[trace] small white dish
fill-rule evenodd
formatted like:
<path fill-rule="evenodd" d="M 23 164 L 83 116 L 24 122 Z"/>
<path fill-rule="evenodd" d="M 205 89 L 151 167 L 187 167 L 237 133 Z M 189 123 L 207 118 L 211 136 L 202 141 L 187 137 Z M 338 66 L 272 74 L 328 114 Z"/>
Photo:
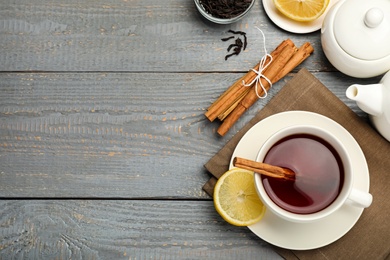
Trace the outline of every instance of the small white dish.
<path fill-rule="evenodd" d="M 317 19 L 311 22 L 300 22 L 292 20 L 280 13 L 276 8 L 272 0 L 262 0 L 263 6 L 269 18 L 279 27 L 287 31 L 294 33 L 301 34 L 313 32 L 319 30 L 326 15 L 329 10 L 338 0 L 330 0 L 329 4 L 327 8 L 323 14 Z"/>
<path fill-rule="evenodd" d="M 295 223 L 287 221 L 275 215 L 271 211 L 267 210 L 262 220 L 255 224 L 248 227 L 252 232 L 262 239 L 273 245 L 283 248 L 295 250 L 306 250 L 318 248 L 329 244 L 337 240 L 347 233 L 356 223 L 364 210 L 363 209 L 349 205 L 343 205 L 340 209 L 333 214 L 319 221 L 311 223 Z M 255 160 L 259 150 L 263 143 L 275 132 L 286 127 L 298 124 L 303 124 L 316 126 L 330 131 L 342 141 L 350 153 L 351 158 L 354 162 L 353 169 L 356 173 L 355 178 L 354 187 L 364 191 L 369 191 L 369 172 L 365 157 L 360 147 L 356 141 L 348 131 L 336 122 L 322 115 L 310 112 L 302 111 L 289 111 L 276 114 L 262 120 L 251 128 L 242 138 L 237 145 L 232 155 L 232 159 L 237 156 L 250 159 Z M 233 168 L 232 161 L 229 168 Z"/>

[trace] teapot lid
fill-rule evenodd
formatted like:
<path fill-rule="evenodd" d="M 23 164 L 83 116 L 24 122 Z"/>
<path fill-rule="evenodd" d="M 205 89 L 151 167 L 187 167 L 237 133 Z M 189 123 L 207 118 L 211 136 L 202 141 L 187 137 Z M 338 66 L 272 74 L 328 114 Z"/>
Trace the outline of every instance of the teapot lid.
<path fill-rule="evenodd" d="M 340 7 L 335 17 L 333 30 L 336 39 L 341 48 L 350 55 L 356 58 L 364 60 L 375 60 L 390 56 L 390 0 L 346 0 Z"/>

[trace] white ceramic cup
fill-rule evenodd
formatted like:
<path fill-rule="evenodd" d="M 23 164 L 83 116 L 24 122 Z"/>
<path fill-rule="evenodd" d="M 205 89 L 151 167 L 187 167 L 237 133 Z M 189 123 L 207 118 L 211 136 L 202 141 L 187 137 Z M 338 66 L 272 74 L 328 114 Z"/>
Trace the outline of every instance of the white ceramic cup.
<path fill-rule="evenodd" d="M 333 147 L 340 157 L 343 166 L 344 174 L 344 179 L 340 192 L 333 202 L 323 209 L 317 212 L 304 214 L 290 212 L 278 206 L 268 195 L 265 189 L 260 174 L 255 174 L 255 184 L 257 192 L 267 209 L 271 211 L 278 216 L 289 221 L 301 223 L 313 222 L 324 218 L 335 212 L 346 203 L 358 207 L 366 208 L 370 206 L 372 201 L 372 196 L 370 193 L 359 190 L 353 187 L 354 179 L 354 174 L 351 166 L 352 162 L 348 151 L 340 140 L 339 140 L 330 132 L 314 126 L 306 125 L 295 125 L 280 130 L 267 139 L 260 149 L 256 160 L 262 162 L 271 148 L 280 140 L 289 136 L 297 134 L 306 134 L 315 136 L 325 141 Z"/>

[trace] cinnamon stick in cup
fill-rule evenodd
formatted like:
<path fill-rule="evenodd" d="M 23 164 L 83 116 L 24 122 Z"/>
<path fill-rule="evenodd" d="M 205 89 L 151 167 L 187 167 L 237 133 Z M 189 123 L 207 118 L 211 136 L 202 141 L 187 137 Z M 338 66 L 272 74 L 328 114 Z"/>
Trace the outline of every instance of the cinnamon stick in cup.
<path fill-rule="evenodd" d="M 239 157 L 235 157 L 233 160 L 233 166 L 244 169 L 248 170 L 274 178 L 288 180 L 294 180 L 295 178 L 295 173 L 289 169 L 272 165 L 260 162 L 250 160 Z"/>

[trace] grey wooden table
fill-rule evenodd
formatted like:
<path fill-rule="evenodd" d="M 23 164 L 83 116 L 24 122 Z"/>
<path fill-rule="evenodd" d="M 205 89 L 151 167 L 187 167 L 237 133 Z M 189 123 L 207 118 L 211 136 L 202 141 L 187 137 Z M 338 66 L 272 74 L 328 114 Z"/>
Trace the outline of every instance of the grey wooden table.
<path fill-rule="evenodd" d="M 201 189 L 209 176 L 202 166 L 212 156 L 274 96 L 299 68 L 305 67 L 359 115 L 365 117 L 352 101 L 347 100 L 344 93 L 347 86 L 358 81 L 336 71 L 325 58 L 321 48 L 319 31 L 301 35 L 288 33 L 275 26 L 266 15 L 259 0 L 247 17 L 233 25 L 217 25 L 209 23 L 200 17 L 192 0 L 120 0 L 66 0 L 1 0 L 0 6 L 0 259 L 235 259 L 280 259 L 272 247 L 245 228 L 234 227 L 224 222 L 214 209 L 212 199 Z M 262 54 L 263 40 L 256 26 L 265 32 L 267 50 L 272 51 L 283 39 L 290 38 L 298 45 L 310 40 L 315 49 L 314 55 L 272 88 L 267 99 L 261 100 L 245 114 L 227 135 L 221 139 L 216 133 L 219 123 L 210 123 L 204 116 L 205 109 L 230 85 L 258 62 Z M 225 61 L 227 43 L 221 41 L 229 29 L 246 31 L 248 38 L 248 47 L 244 52 Z M 373 83 L 378 79 L 365 79 L 359 83 Z"/>

